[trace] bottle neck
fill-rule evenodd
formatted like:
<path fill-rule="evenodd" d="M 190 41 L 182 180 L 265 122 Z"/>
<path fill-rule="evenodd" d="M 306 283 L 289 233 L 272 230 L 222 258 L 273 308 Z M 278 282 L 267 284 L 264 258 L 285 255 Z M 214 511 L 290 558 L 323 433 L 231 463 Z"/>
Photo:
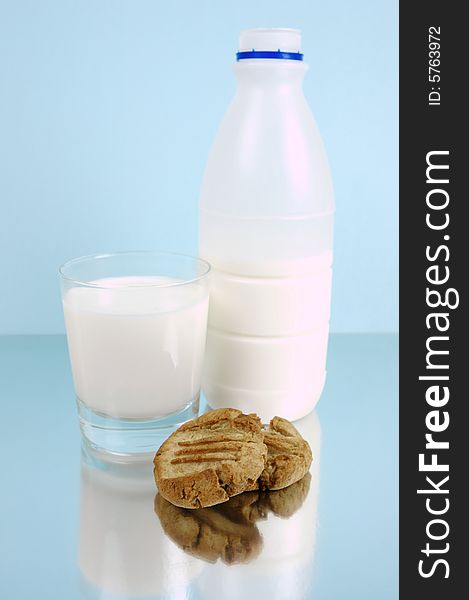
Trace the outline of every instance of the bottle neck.
<path fill-rule="evenodd" d="M 238 89 L 257 87 L 266 87 L 273 88 L 280 87 L 285 89 L 289 88 L 293 90 L 301 90 L 305 73 L 308 69 L 308 65 L 300 61 L 269 59 L 247 59 L 236 62 L 234 66 L 234 70 L 238 85 Z"/>

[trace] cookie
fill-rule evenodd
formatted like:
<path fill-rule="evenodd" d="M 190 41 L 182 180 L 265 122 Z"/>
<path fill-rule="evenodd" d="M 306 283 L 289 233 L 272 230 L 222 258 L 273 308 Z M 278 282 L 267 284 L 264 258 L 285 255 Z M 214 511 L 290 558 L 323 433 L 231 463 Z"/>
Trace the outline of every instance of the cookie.
<path fill-rule="evenodd" d="M 253 486 L 263 471 L 267 454 L 267 448 L 263 441 L 262 424 L 256 415 L 246 415 L 235 409 L 217 409 L 204 414 L 200 417 L 184 424 L 163 443 L 154 458 L 154 470 L 155 480 L 161 495 L 174 505 L 186 508 L 196 508 L 207 507 L 227 501 L 231 496 L 238 494 Z"/>
<path fill-rule="evenodd" d="M 247 489 L 276 490 L 285 488 L 302 479 L 309 470 L 312 460 L 312 453 L 308 443 L 291 423 L 285 419 L 275 416 L 270 422 L 268 428 L 264 430 L 263 438 L 268 450 L 265 467 L 257 481 Z"/>
<path fill-rule="evenodd" d="M 175 506 L 163 498 L 160 493 L 156 495 L 155 502 L 155 511 L 166 534 L 182 549 L 188 554 L 212 563 L 220 559 L 227 564 L 247 563 L 258 556 L 262 548 L 262 537 L 254 523 L 240 519 L 233 519 L 231 514 L 225 514 L 224 507 L 228 506 L 230 502 L 215 507 L 190 510 Z M 258 497 L 258 492 L 237 495 L 236 499 L 243 498 L 244 504 L 248 505 L 255 502 Z"/>

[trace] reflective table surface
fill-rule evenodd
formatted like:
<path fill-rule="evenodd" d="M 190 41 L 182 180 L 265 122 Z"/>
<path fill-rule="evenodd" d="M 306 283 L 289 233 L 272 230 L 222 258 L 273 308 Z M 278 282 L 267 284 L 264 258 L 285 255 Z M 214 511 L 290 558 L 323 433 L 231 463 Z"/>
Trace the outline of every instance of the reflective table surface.
<path fill-rule="evenodd" d="M 271 493 L 247 492 L 218 507 L 190 511 L 174 507 L 157 494 L 152 473 L 151 457 L 137 460 L 116 459 L 97 452 L 81 443 L 65 339 L 61 336 L 0 336 L 1 468 L 0 599 L 118 600 L 169 599 L 233 600 L 263 597 L 273 600 L 336 599 L 384 600 L 397 598 L 398 557 L 397 386 L 397 335 L 332 335 L 330 341 L 327 384 L 317 410 L 295 424 L 312 447 L 314 459 L 311 471 L 304 479 L 286 489 Z"/>

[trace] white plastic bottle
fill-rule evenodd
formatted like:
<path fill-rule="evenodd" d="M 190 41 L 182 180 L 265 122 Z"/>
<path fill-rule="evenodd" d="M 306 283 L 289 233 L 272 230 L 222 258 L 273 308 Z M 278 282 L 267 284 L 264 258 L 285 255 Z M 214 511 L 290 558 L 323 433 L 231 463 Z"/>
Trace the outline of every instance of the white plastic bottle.
<path fill-rule="evenodd" d="M 325 381 L 332 270 L 333 192 L 327 160 L 320 135 L 303 93 L 302 83 L 307 67 L 300 52 L 301 33 L 292 29 L 254 29 L 242 31 L 236 66 L 237 92 L 221 125 L 210 154 L 202 186 L 200 208 L 200 255 L 213 265 L 210 295 L 209 324 L 203 389 L 210 407 L 235 407 L 247 412 L 256 411 L 265 423 L 275 414 L 290 419 L 301 418 L 312 410 L 320 397 Z"/>

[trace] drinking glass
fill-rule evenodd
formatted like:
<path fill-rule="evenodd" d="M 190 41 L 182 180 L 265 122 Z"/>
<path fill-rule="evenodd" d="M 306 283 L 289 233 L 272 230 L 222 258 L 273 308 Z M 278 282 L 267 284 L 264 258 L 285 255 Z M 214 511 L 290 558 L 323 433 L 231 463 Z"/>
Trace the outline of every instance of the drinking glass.
<path fill-rule="evenodd" d="M 208 286 L 210 265 L 201 259 L 179 254 L 146 251 L 94 255 L 74 259 L 65 263 L 60 269 L 62 296 L 69 351 L 82 433 L 95 447 L 116 453 L 154 452 L 162 438 L 183 422 L 197 415 L 198 411 L 202 366 L 205 345 L 209 292 Z"/>

